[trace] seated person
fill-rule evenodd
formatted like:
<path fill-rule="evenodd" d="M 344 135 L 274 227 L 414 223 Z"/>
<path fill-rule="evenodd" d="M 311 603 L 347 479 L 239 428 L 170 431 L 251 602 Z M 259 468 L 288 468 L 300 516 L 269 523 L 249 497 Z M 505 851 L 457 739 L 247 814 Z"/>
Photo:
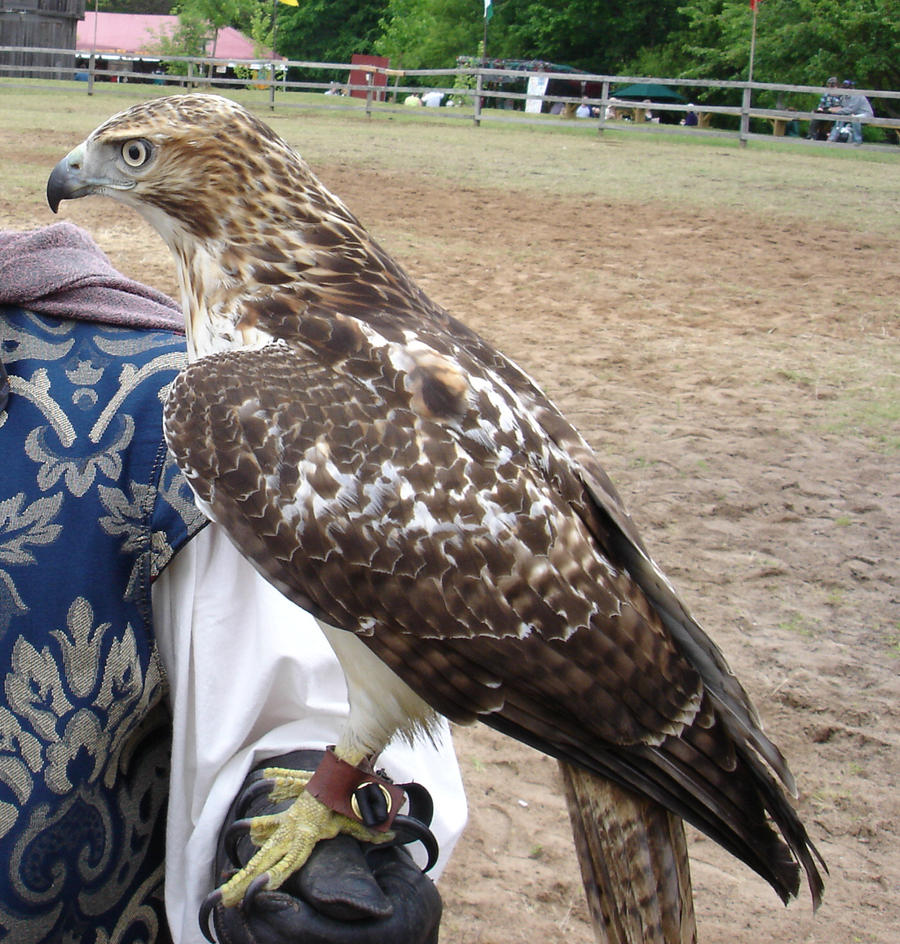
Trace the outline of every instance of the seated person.
<path fill-rule="evenodd" d="M 833 113 L 861 118 L 862 117 L 873 117 L 874 112 L 867 97 L 855 91 L 855 82 L 846 79 L 842 84 L 845 94 L 841 96 L 840 105 L 831 109 Z M 855 144 L 862 144 L 863 139 L 861 122 L 857 121 L 849 121 L 851 141 Z M 839 140 L 843 122 L 836 122 L 829 135 L 829 141 Z"/>
<path fill-rule="evenodd" d="M 815 109 L 816 114 L 829 114 L 841 104 L 841 95 L 837 92 L 838 80 L 836 76 L 827 78 L 826 88 L 836 90 L 832 92 L 827 92 L 822 95 Z M 813 140 L 826 140 L 834 122 L 814 119 L 810 123 L 806 139 Z"/>

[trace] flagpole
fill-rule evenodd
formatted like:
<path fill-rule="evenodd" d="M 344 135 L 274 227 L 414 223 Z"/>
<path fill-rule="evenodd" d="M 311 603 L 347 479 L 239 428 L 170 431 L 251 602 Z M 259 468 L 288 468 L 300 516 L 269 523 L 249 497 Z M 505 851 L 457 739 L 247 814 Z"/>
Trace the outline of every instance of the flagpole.
<path fill-rule="evenodd" d="M 757 18 L 757 8 L 760 0 L 750 0 L 750 5 L 752 12 L 752 21 L 748 76 L 747 83 L 742 94 L 742 99 L 740 129 L 740 146 L 745 148 L 749 134 L 749 117 L 752 93 L 750 85 L 753 79 L 753 69 L 755 53 Z"/>
<path fill-rule="evenodd" d="M 277 54 L 276 49 L 277 21 L 277 4 L 278 0 L 272 0 L 272 59 L 274 60 Z"/>
<path fill-rule="evenodd" d="M 752 16 L 752 25 L 749 64 L 748 77 L 748 82 L 752 82 L 753 78 L 753 70 L 755 53 L 755 49 L 757 25 L 757 13 L 759 0 L 751 0 Z"/>

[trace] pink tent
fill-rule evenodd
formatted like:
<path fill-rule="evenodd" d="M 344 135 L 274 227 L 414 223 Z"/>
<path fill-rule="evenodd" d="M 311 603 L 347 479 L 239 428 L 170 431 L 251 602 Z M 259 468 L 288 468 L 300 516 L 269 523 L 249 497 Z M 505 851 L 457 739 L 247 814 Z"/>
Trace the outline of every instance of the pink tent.
<path fill-rule="evenodd" d="M 151 50 L 160 34 L 171 34 L 179 24 L 177 16 L 85 12 L 85 18 L 77 24 L 76 48 L 80 51 L 93 51 L 104 56 L 119 56 L 130 59 L 142 56 L 153 58 L 158 57 Z M 255 54 L 253 42 L 237 30 L 229 27 L 219 30 L 214 53 L 216 58 L 232 60 L 243 59 L 283 59 L 279 56 L 273 57 L 271 50 L 263 48 Z M 209 42 L 206 55 L 213 55 L 213 43 Z"/>

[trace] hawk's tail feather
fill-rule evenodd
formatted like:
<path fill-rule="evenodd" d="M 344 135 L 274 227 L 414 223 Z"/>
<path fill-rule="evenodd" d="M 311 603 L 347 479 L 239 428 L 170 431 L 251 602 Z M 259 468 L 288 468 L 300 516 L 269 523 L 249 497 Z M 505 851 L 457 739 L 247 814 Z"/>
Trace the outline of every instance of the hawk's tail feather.
<path fill-rule="evenodd" d="M 801 865 L 806 872 L 814 907 L 821 901 L 823 882 L 814 858 L 822 861 L 783 790 L 734 718 L 717 714 L 718 699 L 707 697 L 701 705 L 694 725 L 684 728 L 679 736 L 670 735 L 657 745 L 644 744 L 618 745 L 608 743 L 561 711 L 561 705 L 536 702 L 502 690 L 491 693 L 502 700 L 490 707 L 486 701 L 479 706 L 480 719 L 496 729 L 560 760 L 605 778 L 651 799 L 697 827 L 768 881 L 784 902 L 798 895 Z M 462 680 L 468 677 L 468 661 L 462 646 L 446 647 L 443 654 L 448 661 L 445 670 Z M 471 702 L 467 712 L 448 700 L 434 706 L 453 720 L 464 723 L 471 721 Z M 406 637 L 406 644 L 415 650 L 425 642 Z M 379 653 L 389 664 L 393 654 L 387 648 Z"/>
<path fill-rule="evenodd" d="M 666 752 L 664 746 L 659 749 L 642 749 L 639 753 L 646 754 L 649 764 L 642 765 L 643 772 L 682 806 L 680 814 L 753 869 L 770 884 L 785 903 L 799 893 L 801 864 L 806 873 L 814 909 L 820 905 L 824 885 L 814 858 L 825 868 L 824 863 L 780 785 L 751 749 L 738 751 L 736 769 L 728 775 L 728 784 L 702 780 L 695 771 Z"/>
<path fill-rule="evenodd" d="M 696 934 L 689 863 L 682 821 L 656 803 L 586 771 L 561 762 L 560 767 L 585 890 L 598 944 L 696 944 Z"/>
<path fill-rule="evenodd" d="M 704 780 L 691 766 L 689 759 L 668 754 L 664 744 L 659 747 L 638 747 L 585 751 L 585 744 L 570 743 L 564 747 L 539 736 L 534 717 L 507 702 L 502 715 L 489 715 L 482 718 L 487 724 L 542 751 L 648 797 L 697 827 L 764 878 L 784 902 L 798 895 L 801 865 L 806 872 L 814 907 L 820 902 L 824 884 L 813 857 L 821 860 L 798 817 L 780 787 L 751 749 L 744 748 L 735 755 L 735 769 L 721 770 L 715 780 Z M 782 836 L 771 827 L 774 822 Z"/>

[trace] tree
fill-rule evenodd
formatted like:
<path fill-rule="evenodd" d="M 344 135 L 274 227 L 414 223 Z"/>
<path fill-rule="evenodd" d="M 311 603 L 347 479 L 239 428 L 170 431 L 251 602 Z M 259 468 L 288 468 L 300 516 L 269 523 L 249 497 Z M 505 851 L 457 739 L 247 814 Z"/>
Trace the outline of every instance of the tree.
<path fill-rule="evenodd" d="M 568 65 L 594 72 L 614 72 L 644 48 L 662 44 L 679 21 L 678 0 L 631 0 L 626 4 L 594 0 L 494 0 L 494 13 L 488 29 L 487 52 L 489 58 L 538 59 Z M 379 46 L 394 59 L 401 59 L 405 67 L 452 67 L 458 55 L 473 55 L 483 36 L 483 0 L 388 0 Z"/>
<path fill-rule="evenodd" d="M 271 5 L 265 0 L 259 0 L 255 9 L 251 10 L 248 22 L 244 29 L 253 41 L 255 55 L 261 55 L 263 49 L 274 51 L 275 38 L 275 24 Z"/>
<path fill-rule="evenodd" d="M 387 0 L 299 0 L 298 7 L 278 6 L 278 52 L 292 59 L 349 63 L 353 53 L 371 53 L 375 51 L 375 43 L 381 32 L 379 22 L 384 14 Z"/>
<path fill-rule="evenodd" d="M 183 0 L 172 10 L 178 17 L 178 25 L 173 29 L 162 29 L 156 34 L 155 40 L 147 47 L 165 60 L 174 57 L 204 57 L 211 42 L 211 54 L 215 56 L 215 45 L 218 32 L 222 27 L 233 26 L 249 34 L 258 46 L 271 46 L 271 8 L 266 0 Z M 165 69 L 171 74 L 187 74 L 187 64 L 169 61 Z"/>
<path fill-rule="evenodd" d="M 182 0 L 177 10 L 180 18 L 188 18 L 205 22 L 211 27 L 212 39 L 211 53 L 214 57 L 218 31 L 225 27 L 248 28 L 252 14 L 258 9 L 258 0 Z"/>
<path fill-rule="evenodd" d="M 178 11 L 178 23 L 173 29 L 163 28 L 156 32 L 153 41 L 147 44 L 147 49 L 160 57 L 167 73 L 174 75 L 187 75 L 187 63 L 171 60 L 176 57 L 205 57 L 207 44 L 211 34 L 211 27 L 200 15 L 189 9 L 182 11 Z"/>
<path fill-rule="evenodd" d="M 900 22 L 896 15 L 896 0 L 843 0 L 839 5 L 830 0 L 763 0 L 759 3 L 754 78 L 758 81 L 822 86 L 829 75 L 854 79 L 859 87 L 894 89 L 900 87 Z M 749 56 L 751 12 L 745 0 L 687 0 L 680 9 L 687 22 L 686 30 L 671 39 L 684 76 L 726 79 L 746 79 Z M 890 100 L 882 100 L 883 111 L 897 114 L 898 104 Z"/>
<path fill-rule="evenodd" d="M 408 69 L 425 68 L 453 68 L 459 55 L 475 55 L 483 35 L 483 0 L 388 0 L 379 24 L 380 35 L 376 42 L 377 51 L 389 57 L 394 65 Z M 492 24 L 498 19 L 495 15 Z"/>
<path fill-rule="evenodd" d="M 497 9 L 505 29 L 500 41 L 501 54 L 509 57 L 545 59 L 599 73 L 616 73 L 643 48 L 661 45 L 680 21 L 678 9 L 679 0 L 631 0 L 627 4 L 605 0 L 518 0 L 503 4 Z M 492 29 L 498 17 L 491 21 Z"/>

